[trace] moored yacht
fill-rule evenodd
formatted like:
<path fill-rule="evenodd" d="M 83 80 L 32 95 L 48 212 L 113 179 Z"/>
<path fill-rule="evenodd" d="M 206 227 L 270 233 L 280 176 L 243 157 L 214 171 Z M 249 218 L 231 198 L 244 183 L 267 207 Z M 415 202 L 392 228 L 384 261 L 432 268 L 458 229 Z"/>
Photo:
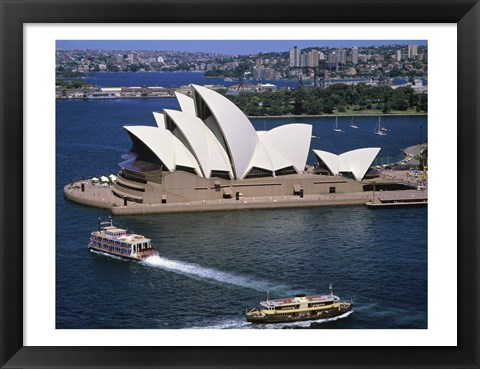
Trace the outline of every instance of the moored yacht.
<path fill-rule="evenodd" d="M 379 116 L 378 122 L 375 128 L 374 133 L 375 135 L 379 135 L 383 136 L 387 134 L 386 133 L 387 129 L 381 126 L 381 117 Z"/>

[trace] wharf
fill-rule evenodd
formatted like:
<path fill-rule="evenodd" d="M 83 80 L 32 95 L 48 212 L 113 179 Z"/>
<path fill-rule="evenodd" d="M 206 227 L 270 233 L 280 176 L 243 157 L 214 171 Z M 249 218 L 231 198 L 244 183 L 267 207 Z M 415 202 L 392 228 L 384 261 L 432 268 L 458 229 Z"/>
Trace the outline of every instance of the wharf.
<path fill-rule="evenodd" d="M 389 208 L 410 207 L 426 207 L 428 204 L 428 190 L 420 190 L 415 192 L 415 194 L 409 193 L 409 191 L 399 193 L 395 193 L 383 192 L 379 194 L 372 194 L 372 200 L 366 203 L 367 207 L 374 209 L 385 209 Z"/>

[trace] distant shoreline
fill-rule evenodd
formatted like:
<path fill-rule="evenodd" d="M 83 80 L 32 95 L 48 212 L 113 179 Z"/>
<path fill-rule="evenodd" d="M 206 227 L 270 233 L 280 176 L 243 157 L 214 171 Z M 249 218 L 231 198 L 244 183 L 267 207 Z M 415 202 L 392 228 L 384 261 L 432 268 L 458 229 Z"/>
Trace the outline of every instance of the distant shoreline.
<path fill-rule="evenodd" d="M 390 117 L 395 116 L 428 116 L 428 113 L 420 112 L 422 113 L 388 113 L 390 114 L 384 113 L 377 113 L 373 112 L 371 113 L 349 114 L 333 114 L 311 115 L 290 115 L 268 116 L 248 116 L 249 119 L 267 119 L 290 118 L 320 118 L 341 117 L 355 117 L 390 116 Z"/>
<path fill-rule="evenodd" d="M 391 113 L 373 112 L 368 113 L 360 113 L 356 114 L 346 113 L 329 114 L 313 115 L 290 115 L 248 116 L 249 119 L 267 119 L 290 118 L 319 118 L 342 117 L 360 117 L 397 116 L 428 116 L 428 113 L 423 112 L 415 113 L 410 112 L 406 113 L 399 112 Z M 118 100 L 133 99 L 174 99 L 174 96 L 130 96 L 126 97 L 122 97 L 101 99 L 86 99 L 82 97 L 72 97 L 68 98 L 60 97 L 56 97 L 56 100 L 61 101 L 70 101 L 74 100 L 95 101 Z"/>

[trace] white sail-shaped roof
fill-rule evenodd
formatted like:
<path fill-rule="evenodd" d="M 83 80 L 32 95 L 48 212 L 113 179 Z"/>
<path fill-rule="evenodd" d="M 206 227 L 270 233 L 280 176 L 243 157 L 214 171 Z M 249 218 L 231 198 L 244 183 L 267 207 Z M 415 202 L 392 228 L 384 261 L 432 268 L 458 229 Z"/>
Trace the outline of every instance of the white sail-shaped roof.
<path fill-rule="evenodd" d="M 276 152 L 281 154 L 284 158 L 288 160 L 289 164 L 283 167 L 294 166 L 297 172 L 304 172 L 308 155 L 311 140 L 312 130 L 312 125 L 296 123 L 279 126 L 268 131 L 259 136 L 260 141 L 265 145 L 272 147 L 277 150 L 274 151 L 270 149 L 269 152 L 272 151 L 272 155 Z M 276 168 L 275 170 L 282 169 L 280 168 Z"/>
<path fill-rule="evenodd" d="M 350 170 L 353 174 L 356 179 L 359 180 L 363 179 L 363 178 L 380 150 L 380 148 L 362 148 L 354 150 L 341 154 L 342 159 L 347 163 Z"/>
<path fill-rule="evenodd" d="M 193 93 L 198 95 L 207 106 L 215 118 L 215 120 L 223 136 L 226 147 L 225 147 L 234 168 L 235 178 L 239 179 L 244 178 L 248 171 L 252 159 L 257 146 L 258 136 L 250 121 L 240 109 L 229 100 L 220 94 L 205 87 L 196 85 L 192 85 Z M 198 116 L 200 107 L 196 106 L 197 117 Z M 198 104 L 196 100 L 194 104 Z"/>
<path fill-rule="evenodd" d="M 260 168 L 273 172 L 288 167 L 292 167 L 292 162 L 289 160 L 279 151 L 267 141 L 263 142 L 259 140 L 253 157 L 248 171 L 249 172 L 253 167 Z"/>
<path fill-rule="evenodd" d="M 199 166 L 195 158 L 187 148 L 182 144 L 180 140 L 173 135 L 170 131 L 160 128 L 148 126 L 123 126 L 126 130 L 135 136 L 145 144 L 171 172 L 175 170 L 177 166 L 181 166 L 191 168 L 200 176 L 202 176 Z"/>
<path fill-rule="evenodd" d="M 375 158 L 380 150 L 380 148 L 363 148 L 346 152 L 342 154 L 338 155 L 328 152 L 320 150 L 312 150 L 315 154 L 328 168 L 334 175 L 338 175 L 341 172 L 351 172 L 356 180 L 362 180 Z"/>
<path fill-rule="evenodd" d="M 192 115 L 196 115 L 195 107 L 193 99 L 183 94 L 176 92 L 175 91 L 175 95 L 177 99 L 180 106 L 182 112 L 187 113 Z"/>
<path fill-rule="evenodd" d="M 190 114 L 173 110 L 165 109 L 164 113 L 173 120 L 176 126 L 174 133 L 190 150 L 197 160 L 205 177 L 210 178 L 212 171 L 219 171 L 228 172 L 231 178 L 233 175 L 229 159 L 227 154 L 212 132 L 207 127 L 202 120 L 195 116 Z"/>
<path fill-rule="evenodd" d="M 158 127 L 161 128 L 166 128 L 165 126 L 164 115 L 162 113 L 154 112 L 153 111 L 153 115 Z"/>
<path fill-rule="evenodd" d="M 202 177 L 209 178 L 213 175 L 235 179 L 242 179 L 249 175 L 276 175 L 277 171 L 290 168 L 299 173 L 304 171 L 310 145 L 312 129 L 311 125 L 297 123 L 276 127 L 269 131 L 256 132 L 250 121 L 241 110 L 221 94 L 202 86 L 191 85 L 193 98 L 175 93 L 182 111 L 166 109 L 163 113 L 153 112 L 158 127 L 143 126 L 125 127 L 131 135 L 145 144 L 163 163 L 168 170 L 173 171 L 179 166 L 191 168 Z M 332 172 L 339 172 L 338 164 L 343 161 L 337 158 Z M 355 162 L 353 166 L 356 174 L 357 166 L 362 164 Z M 253 167 L 261 170 L 252 172 Z"/>
<path fill-rule="evenodd" d="M 339 168 L 339 156 L 333 153 L 321 150 L 313 150 L 313 151 L 318 158 L 320 160 L 326 165 L 330 172 L 334 175 L 338 175 L 340 171 Z"/>

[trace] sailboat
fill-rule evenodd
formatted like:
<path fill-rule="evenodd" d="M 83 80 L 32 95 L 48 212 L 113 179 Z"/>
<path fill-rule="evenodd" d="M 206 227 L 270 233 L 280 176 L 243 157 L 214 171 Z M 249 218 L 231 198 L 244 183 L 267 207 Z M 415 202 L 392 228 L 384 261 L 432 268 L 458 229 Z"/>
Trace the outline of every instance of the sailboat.
<path fill-rule="evenodd" d="M 338 128 L 338 118 L 337 116 L 335 122 L 334 126 L 333 131 L 338 132 L 342 132 L 342 130 Z"/>
<path fill-rule="evenodd" d="M 350 127 L 353 128 L 359 128 L 359 127 L 355 125 L 353 121 L 354 121 L 354 120 L 353 116 L 350 123 Z"/>
<path fill-rule="evenodd" d="M 379 115 L 379 119 L 374 131 L 374 134 L 379 135 L 386 135 L 385 129 L 382 129 L 381 124 L 381 118 Z"/>

